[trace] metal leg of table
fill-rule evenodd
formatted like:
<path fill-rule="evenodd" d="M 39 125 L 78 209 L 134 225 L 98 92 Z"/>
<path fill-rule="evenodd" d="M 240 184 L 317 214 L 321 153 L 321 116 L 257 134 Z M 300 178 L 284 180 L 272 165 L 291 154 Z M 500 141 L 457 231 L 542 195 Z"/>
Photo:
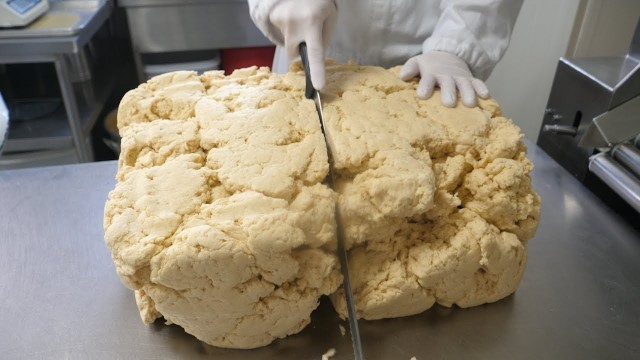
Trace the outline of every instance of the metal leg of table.
<path fill-rule="evenodd" d="M 63 100 L 67 116 L 79 162 L 89 162 L 93 160 L 93 152 L 90 145 L 86 140 L 81 117 L 77 101 L 70 78 L 70 73 L 65 62 L 64 56 L 61 54 L 56 56 L 54 61 Z"/>
<path fill-rule="evenodd" d="M 146 80 L 144 69 L 144 66 L 142 60 L 142 55 L 138 50 L 134 43 L 134 47 L 133 54 L 138 80 L 138 83 L 144 83 Z"/>

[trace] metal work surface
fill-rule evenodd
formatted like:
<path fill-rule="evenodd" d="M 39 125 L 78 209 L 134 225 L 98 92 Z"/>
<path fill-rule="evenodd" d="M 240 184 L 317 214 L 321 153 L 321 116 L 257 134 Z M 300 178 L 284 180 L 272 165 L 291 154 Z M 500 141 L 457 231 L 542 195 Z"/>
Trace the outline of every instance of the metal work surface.
<path fill-rule="evenodd" d="M 422 314 L 402 319 L 391 319 L 372 322 L 360 321 L 360 329 L 364 352 L 368 359 L 408 359 L 414 355 L 419 359 L 622 359 L 640 358 L 640 306 L 640 234 L 609 210 L 601 201 L 537 146 L 527 141 L 530 158 L 535 165 L 533 176 L 534 187 L 542 198 L 542 217 L 536 236 L 528 244 L 528 263 L 520 287 L 514 295 L 495 303 L 467 309 L 436 307 Z"/>
<path fill-rule="evenodd" d="M 132 292 L 121 286 L 103 240 L 102 213 L 107 194 L 115 184 L 116 162 L 86 164 L 0 172 L 0 342 L 3 359 L 63 358 L 80 359 L 172 359 L 176 358 L 273 359 L 319 359 L 329 347 L 338 350 L 334 359 L 348 359 L 353 356 L 349 334 L 341 335 L 339 325 L 348 328 L 347 323 L 337 318 L 328 302 L 324 300 L 313 316 L 313 322 L 301 333 L 276 342 L 270 346 L 250 351 L 217 349 L 203 344 L 174 325 L 166 326 L 159 321 L 149 326 L 141 323 Z M 640 357 L 640 306 L 640 235 L 609 210 L 592 194 L 536 146 L 528 142 L 530 159 L 535 163 L 534 186 L 543 198 L 542 220 L 537 235 L 529 244 L 529 262 L 520 287 L 516 294 L 496 303 L 468 309 L 436 307 L 422 314 L 406 318 L 360 322 L 362 345 L 367 359 L 484 359 L 624 359 Z"/>
<path fill-rule="evenodd" d="M 329 348 L 335 348 L 339 355 L 333 359 L 349 359 L 353 353 L 347 323 L 339 318 L 326 298 L 313 316 L 313 322 L 301 333 L 256 350 L 231 350 L 212 347 L 187 334 L 177 325 L 165 326 L 161 320 L 147 326 L 140 320 L 133 293 L 120 283 L 109 253 L 104 243 L 102 225 L 104 204 L 108 193 L 114 187 L 117 162 L 108 162 L 5 171 L 0 171 L 0 312 L 0 359 L 188 359 L 211 358 L 221 359 L 319 359 Z M 339 325 L 347 330 L 343 337 Z"/>

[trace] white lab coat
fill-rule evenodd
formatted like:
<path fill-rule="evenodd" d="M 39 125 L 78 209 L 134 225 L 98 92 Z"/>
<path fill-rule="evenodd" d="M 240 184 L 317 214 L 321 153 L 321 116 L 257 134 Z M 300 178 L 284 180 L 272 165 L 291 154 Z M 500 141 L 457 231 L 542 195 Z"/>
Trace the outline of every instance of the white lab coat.
<path fill-rule="evenodd" d="M 518 13 L 524 0 L 336 0 L 338 15 L 335 31 L 326 52 L 326 56 L 340 62 L 353 61 L 362 65 L 376 65 L 386 67 L 401 65 L 411 57 L 430 50 L 447 52 L 458 56 L 466 61 L 475 77 L 485 80 L 489 75 L 506 50 Z M 269 14 L 272 7 L 278 0 L 249 0 L 251 17 L 263 33 L 276 44 L 283 46 L 283 35 L 269 21 Z M 274 71 L 279 72 L 286 71 L 286 55 L 284 49 L 277 49 L 274 61 Z"/>

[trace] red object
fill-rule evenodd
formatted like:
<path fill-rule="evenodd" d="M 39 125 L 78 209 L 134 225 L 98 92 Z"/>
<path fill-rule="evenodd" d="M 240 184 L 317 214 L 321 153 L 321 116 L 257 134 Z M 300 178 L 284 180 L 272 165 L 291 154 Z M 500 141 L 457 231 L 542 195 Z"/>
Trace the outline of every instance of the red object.
<path fill-rule="evenodd" d="M 271 68 L 275 51 L 275 46 L 270 46 L 266 47 L 239 48 L 227 49 L 222 49 L 222 66 L 226 75 L 231 74 L 234 70 L 247 67 L 256 66 L 266 66 Z"/>

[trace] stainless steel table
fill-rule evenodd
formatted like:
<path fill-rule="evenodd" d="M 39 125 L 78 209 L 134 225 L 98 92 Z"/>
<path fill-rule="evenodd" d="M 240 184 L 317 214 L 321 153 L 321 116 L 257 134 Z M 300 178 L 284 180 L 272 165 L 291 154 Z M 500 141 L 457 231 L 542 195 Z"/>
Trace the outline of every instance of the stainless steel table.
<path fill-rule="evenodd" d="M 113 187 L 116 162 L 86 164 L 0 172 L 0 356 L 4 359 L 66 358 L 79 359 L 169 359 L 179 358 L 270 359 L 319 359 L 328 348 L 337 348 L 337 359 L 350 359 L 352 355 L 349 335 L 341 336 L 339 325 L 348 326 L 334 315 L 329 302 L 323 301 L 313 316 L 313 323 L 301 333 L 260 349 L 248 351 L 219 349 L 205 345 L 185 333 L 177 325 L 166 326 L 158 322 L 147 327 L 140 321 L 132 294 L 119 283 L 109 254 L 103 243 L 102 212 L 107 193 Z M 538 148 L 529 142 L 531 158 L 535 164 L 534 184 L 543 199 L 543 216 L 536 238 L 530 241 L 528 267 L 519 290 L 515 295 L 496 303 L 469 309 L 435 307 L 419 316 L 360 323 L 363 346 L 368 359 L 482 359 L 640 359 L 640 234 L 613 214 L 593 195 Z"/>

